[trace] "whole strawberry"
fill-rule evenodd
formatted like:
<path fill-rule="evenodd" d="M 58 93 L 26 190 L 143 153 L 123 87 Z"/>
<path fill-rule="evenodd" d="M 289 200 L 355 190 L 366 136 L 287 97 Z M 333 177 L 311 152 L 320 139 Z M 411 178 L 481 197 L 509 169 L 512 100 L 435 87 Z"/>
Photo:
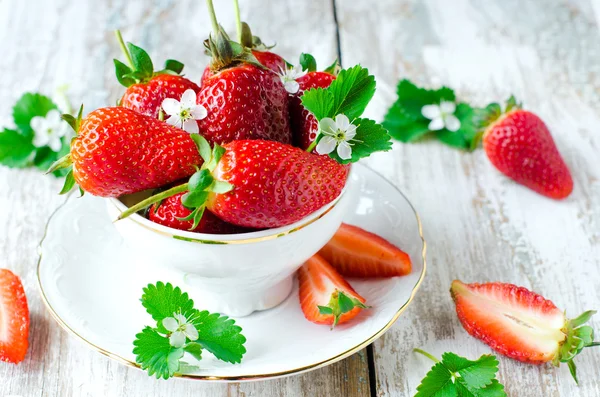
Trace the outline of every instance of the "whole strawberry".
<path fill-rule="evenodd" d="M 545 123 L 536 115 L 520 108 L 512 96 L 508 102 L 505 112 L 487 126 L 483 135 L 483 147 L 492 164 L 500 171 L 512 179 L 545 196 L 556 199 L 563 199 L 570 195 L 573 189 L 573 181 L 569 170 L 561 156 Z M 494 108 L 497 114 L 500 109 L 496 104 Z"/>
<path fill-rule="evenodd" d="M 599 345 L 593 341 L 594 333 L 592 327 L 583 325 L 597 312 L 589 310 L 573 320 L 566 319 L 565 312 L 558 308 L 549 300 L 527 289 L 510 284 L 494 282 L 466 284 L 458 280 L 454 280 L 450 291 L 455 304 L 458 317 L 465 330 L 471 335 L 479 339 L 498 352 L 516 360 L 533 364 L 541 364 L 550 362 L 557 367 L 561 363 L 567 363 L 575 380 L 577 381 L 573 359 L 586 347 Z"/>
<path fill-rule="evenodd" d="M 126 47 L 119 31 L 115 32 L 127 60 L 127 65 L 115 59 L 114 62 L 118 81 L 127 88 L 120 101 L 120 105 L 150 117 L 157 118 L 164 99 L 169 98 L 180 99 L 186 90 L 190 89 L 197 93 L 201 90 L 199 86 L 190 80 L 180 75 L 184 65 L 174 60 L 166 60 L 165 69 L 155 72 L 150 56 L 144 50 L 130 43 Z"/>
<path fill-rule="evenodd" d="M 197 148 L 189 133 L 153 118 L 122 107 L 111 107 L 95 110 L 81 121 L 81 109 L 77 120 L 71 117 L 70 122 L 77 134 L 71 143 L 70 154 L 59 160 L 51 167 L 50 171 L 72 165 L 72 174 L 67 176 L 64 192 L 69 190 L 73 185 L 70 181 L 78 183 L 81 189 L 96 196 L 113 197 L 159 187 L 193 174 L 202 161 Z"/>
<path fill-rule="evenodd" d="M 184 220 L 191 215 L 192 211 L 184 206 L 181 201 L 184 193 L 179 193 L 151 206 L 148 212 L 148 219 L 165 226 L 181 230 L 187 230 L 200 233 L 215 234 L 229 234 L 246 233 L 254 230 L 245 228 L 230 224 L 222 220 L 207 210 L 205 210 L 198 225 L 193 228 L 193 219 Z"/>
<path fill-rule="evenodd" d="M 293 145 L 299 147 L 305 151 L 316 138 L 319 128 L 318 122 L 312 113 L 309 112 L 302 104 L 300 99 L 304 92 L 312 88 L 327 88 L 335 78 L 335 75 L 326 72 L 312 71 L 297 79 L 299 87 L 297 93 L 290 96 L 289 101 L 290 122 L 292 129 Z"/>
<path fill-rule="evenodd" d="M 199 135 L 194 134 L 205 162 L 201 170 L 197 171 L 188 182 L 153 196 L 124 211 L 118 219 L 122 219 L 150 205 L 178 193 L 188 192 L 181 197 L 182 204 L 193 210 L 189 217 L 194 220 L 193 228 L 199 224 L 205 207 L 226 222 L 239 226 L 258 229 L 279 227 L 291 224 L 303 218 L 336 199 L 344 188 L 348 172 L 346 167 L 327 156 L 315 155 L 289 145 L 273 141 L 257 140 L 244 140 L 231 142 L 223 147 L 215 145 L 211 152 L 208 142 Z"/>

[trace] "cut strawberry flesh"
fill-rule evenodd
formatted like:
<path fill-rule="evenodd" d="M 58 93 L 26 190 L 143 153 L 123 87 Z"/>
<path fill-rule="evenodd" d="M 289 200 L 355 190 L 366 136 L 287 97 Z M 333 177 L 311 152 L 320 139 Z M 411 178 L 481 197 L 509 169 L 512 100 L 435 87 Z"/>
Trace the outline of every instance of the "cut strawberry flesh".
<path fill-rule="evenodd" d="M 411 273 L 411 261 L 409 255 L 404 252 L 386 240 L 359 227 L 343 223 L 332 239 L 318 253 L 329 262 L 342 275 L 350 277 L 391 277 L 405 275 Z"/>
<path fill-rule="evenodd" d="M 18 277 L 8 270 L 4 269 L 0 269 L 0 361 L 4 361 L 14 363 L 19 363 L 24 359 L 28 346 L 29 320 L 29 314 L 26 297 L 21 283 Z"/>
<path fill-rule="evenodd" d="M 564 313 L 550 301 L 524 288 L 509 284 L 498 283 L 476 284 L 464 284 L 456 279 L 452 284 L 451 293 L 456 305 L 457 315 L 462 324 L 469 334 L 481 340 L 500 353 L 517 360 L 530 363 L 539 364 L 551 361 L 557 354 L 560 346 L 567 336 L 563 331 L 566 320 Z"/>

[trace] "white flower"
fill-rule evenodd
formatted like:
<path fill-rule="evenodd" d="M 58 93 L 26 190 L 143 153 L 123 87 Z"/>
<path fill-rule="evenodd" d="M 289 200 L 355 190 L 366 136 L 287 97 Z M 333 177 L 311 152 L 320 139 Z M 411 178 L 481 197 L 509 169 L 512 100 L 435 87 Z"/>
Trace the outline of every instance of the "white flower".
<path fill-rule="evenodd" d="M 304 76 L 307 72 L 302 70 L 302 67 L 299 65 L 294 67 L 285 69 L 281 68 L 279 75 L 282 82 L 285 88 L 288 93 L 293 94 L 297 93 L 299 89 L 299 84 L 296 80 L 299 78 Z"/>
<path fill-rule="evenodd" d="M 162 323 L 165 328 L 172 333 L 169 338 L 171 346 L 178 348 L 182 347 L 185 343 L 187 338 L 193 341 L 197 340 L 199 336 L 197 330 L 193 324 L 191 324 L 185 316 L 179 313 L 174 313 L 172 317 L 163 318 Z"/>
<path fill-rule="evenodd" d="M 454 132 L 459 130 L 461 124 L 458 118 L 454 114 L 456 107 L 455 102 L 443 101 L 438 105 L 436 104 L 427 105 L 423 106 L 421 110 L 422 115 L 431 121 L 428 126 L 428 130 L 435 131 L 445 128 L 450 131 Z"/>
<path fill-rule="evenodd" d="M 337 147 L 337 153 L 341 159 L 346 160 L 351 158 L 352 152 L 351 143 L 356 134 L 357 126 L 351 124 L 347 116 L 339 113 L 334 120 L 330 118 L 323 118 L 319 123 L 319 128 L 324 137 L 319 142 L 316 147 L 317 154 L 329 154 Z"/>
<path fill-rule="evenodd" d="M 61 138 L 67 134 L 70 128 L 68 124 L 61 119 L 61 114 L 57 109 L 53 109 L 47 112 L 46 117 L 36 116 L 31 119 L 30 125 L 34 132 L 33 145 L 37 147 L 49 146 L 54 152 L 58 152 L 62 146 Z"/>
<path fill-rule="evenodd" d="M 182 94 L 180 102 L 173 98 L 165 98 L 161 105 L 166 114 L 170 116 L 166 121 L 169 124 L 182 129 L 190 133 L 199 133 L 199 129 L 196 120 L 203 120 L 207 115 L 207 111 L 205 107 L 196 103 L 196 94 L 192 89 L 188 89 Z"/>

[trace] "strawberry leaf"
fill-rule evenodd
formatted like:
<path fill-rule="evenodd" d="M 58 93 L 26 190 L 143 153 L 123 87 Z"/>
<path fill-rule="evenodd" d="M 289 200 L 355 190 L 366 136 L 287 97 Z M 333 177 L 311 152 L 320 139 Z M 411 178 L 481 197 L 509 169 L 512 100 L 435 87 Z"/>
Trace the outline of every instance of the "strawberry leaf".
<path fill-rule="evenodd" d="M 300 56 L 299 62 L 302 67 L 303 72 L 304 71 L 313 72 L 317 70 L 317 64 L 315 59 L 311 54 L 303 53 Z"/>
<path fill-rule="evenodd" d="M 246 352 L 244 345 L 246 338 L 241 334 L 242 328 L 236 325 L 235 321 L 226 316 L 221 315 L 217 313 L 212 314 L 207 311 L 196 312 L 193 318 L 193 325 L 197 328 L 199 335 L 197 342 L 205 349 L 212 353 L 217 359 L 231 363 L 239 363 Z"/>
<path fill-rule="evenodd" d="M 115 71 L 116 77 L 119 83 L 124 86 L 128 87 L 136 83 L 136 80 L 128 76 L 133 72 L 129 67 L 122 62 L 114 58 L 113 60 L 115 67 Z"/>
<path fill-rule="evenodd" d="M 314 88 L 304 92 L 301 98 L 303 106 L 313 114 L 318 121 L 326 117 L 331 117 L 334 104 L 334 95 L 330 90 L 321 88 Z"/>
<path fill-rule="evenodd" d="M 338 114 L 344 114 L 351 120 L 360 117 L 375 93 L 375 80 L 373 76 L 369 74 L 367 69 L 357 65 L 352 68 L 342 70 L 336 78 L 327 89 L 333 94 L 334 99 L 332 109 L 328 117 L 333 117 Z"/>
<path fill-rule="evenodd" d="M 150 376 L 155 375 L 157 379 L 161 378 L 166 379 L 173 376 L 179 369 L 179 363 L 184 354 L 184 349 L 171 347 L 168 337 L 160 334 L 157 330 L 150 327 L 145 327 L 142 332 L 137 334 L 133 343 L 134 347 L 133 352 L 136 356 L 136 362 L 140 365 L 143 370 L 147 370 Z"/>
<path fill-rule="evenodd" d="M 179 75 L 182 71 L 184 67 L 184 64 L 176 60 L 170 59 L 169 59 L 165 61 L 164 71 L 165 70 L 169 70 Z"/>
<path fill-rule="evenodd" d="M 184 348 L 184 351 L 192 355 L 196 360 L 200 361 L 202 358 L 202 346 L 198 343 L 194 342 L 190 342 L 192 343 L 188 343 Z"/>
<path fill-rule="evenodd" d="M 417 388 L 417 392 L 414 397 L 452 396 L 456 396 L 458 395 L 454 384 L 452 380 L 452 373 L 441 363 L 435 363 Z"/>
<path fill-rule="evenodd" d="M 26 93 L 17 101 L 13 108 L 13 116 L 14 122 L 23 135 L 29 137 L 33 137 L 33 131 L 30 125 L 31 119 L 36 116 L 40 116 L 44 117 L 51 109 L 57 109 L 56 105 L 49 97 L 36 93 Z"/>
<path fill-rule="evenodd" d="M 62 195 L 67 193 L 72 190 L 72 189 L 76 183 L 73 174 L 73 169 L 69 170 L 66 176 L 63 187 L 60 192 L 59 194 Z"/>
<path fill-rule="evenodd" d="M 23 135 L 17 131 L 8 129 L 4 129 L 0 134 L 0 164 L 10 167 L 17 168 L 27 167 L 31 163 L 35 147 L 33 146 L 31 136 L 27 136 Z"/>
<path fill-rule="evenodd" d="M 178 312 L 187 317 L 193 312 L 193 300 L 190 299 L 187 293 L 183 293 L 179 287 L 174 287 L 169 283 L 156 282 L 156 285 L 150 284 L 143 289 L 143 294 L 141 300 L 142 304 L 146 310 L 156 322 L 161 322 L 164 318 L 173 316 L 173 314 Z"/>
<path fill-rule="evenodd" d="M 352 124 L 357 125 L 356 134 L 351 142 L 352 148 L 351 158 L 346 160 L 340 158 L 336 151 L 331 152 L 329 156 L 339 162 L 345 164 L 355 162 L 362 158 L 368 157 L 373 153 L 380 151 L 387 151 L 391 149 L 392 145 L 389 134 L 383 126 L 370 119 L 356 119 Z M 322 134 L 319 138 L 323 138 Z"/>
<path fill-rule="evenodd" d="M 324 68 L 324 72 L 337 76 L 339 73 L 341 69 L 341 67 L 338 59 L 336 58 L 332 64 L 325 69 Z"/>
<path fill-rule="evenodd" d="M 147 52 L 141 48 L 131 43 L 127 43 L 128 49 L 131 55 L 133 63 L 134 69 L 134 74 L 139 77 L 140 81 L 144 81 L 152 77 L 154 71 L 154 67 L 151 59 Z"/>
<path fill-rule="evenodd" d="M 394 103 L 390 108 L 387 113 L 382 124 L 393 138 L 402 142 L 410 142 L 418 140 L 429 132 L 428 126 L 429 121 L 419 116 L 416 116 L 408 111 L 397 103 Z"/>

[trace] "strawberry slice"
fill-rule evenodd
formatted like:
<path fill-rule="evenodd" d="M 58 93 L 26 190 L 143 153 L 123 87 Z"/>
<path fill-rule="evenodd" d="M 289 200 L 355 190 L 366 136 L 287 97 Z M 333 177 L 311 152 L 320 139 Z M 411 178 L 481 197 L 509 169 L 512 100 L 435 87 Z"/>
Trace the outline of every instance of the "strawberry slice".
<path fill-rule="evenodd" d="M 0 361 L 10 362 L 15 364 L 21 362 L 25 357 L 28 346 L 29 320 L 29 312 L 26 298 L 24 290 L 20 280 L 17 276 L 7 269 L 0 269 Z"/>
<path fill-rule="evenodd" d="M 364 304 L 366 300 L 355 291 L 345 279 L 322 257 L 316 254 L 307 261 L 298 271 L 300 304 L 305 317 L 311 322 L 330 325 L 332 329 L 338 324 L 345 323 L 356 317 L 361 310 L 369 307 Z"/>
<path fill-rule="evenodd" d="M 593 340 L 593 328 L 584 325 L 596 311 L 588 311 L 574 319 L 568 321 L 563 311 L 558 308 L 549 300 L 522 287 L 504 283 L 466 284 L 455 279 L 452 284 L 450 292 L 455 303 L 458 317 L 466 331 L 471 335 L 481 340 L 499 353 L 519 361 L 534 364 L 550 362 L 556 366 L 566 361 L 573 376 L 577 380 L 573 358 L 585 347 L 598 345 Z"/>
<path fill-rule="evenodd" d="M 356 226 L 343 224 L 332 239 L 318 253 L 325 259 L 340 273 L 345 276 L 367 278 L 402 276 L 411 273 L 411 261 L 409 256 L 404 252 L 384 239 Z"/>

